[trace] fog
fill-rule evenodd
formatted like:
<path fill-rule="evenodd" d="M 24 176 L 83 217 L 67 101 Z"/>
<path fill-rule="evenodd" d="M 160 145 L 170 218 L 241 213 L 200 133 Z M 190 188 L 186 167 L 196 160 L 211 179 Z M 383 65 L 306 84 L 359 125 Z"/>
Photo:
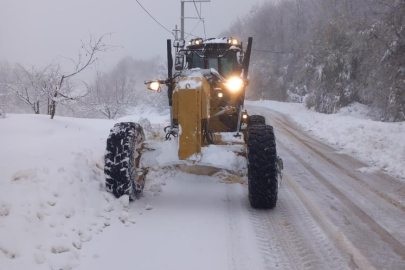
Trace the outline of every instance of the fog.
<path fill-rule="evenodd" d="M 112 66 L 124 56 L 131 56 L 137 58 L 147 58 L 165 54 L 165 40 L 172 37 L 146 14 L 135 0 L 63 0 L 0 0 L 0 61 L 19 62 L 26 65 L 44 65 L 54 60 L 63 61 L 67 67 L 67 63 L 61 56 L 75 58 L 81 45 L 81 40 L 88 41 L 90 34 L 96 37 L 106 33 L 113 32 L 112 36 L 105 39 L 106 43 L 118 46 L 115 50 L 99 55 L 102 60 L 100 68 L 108 68 Z M 212 0 L 211 3 L 202 3 L 202 15 L 205 19 L 207 37 L 215 37 L 228 28 L 234 19 L 247 13 L 254 3 L 263 1 L 247 0 Z M 172 31 L 177 23 L 180 29 L 180 0 L 138 0 L 160 23 Z M 186 3 L 186 16 L 196 17 L 197 14 L 193 3 Z M 199 20 L 188 19 L 186 23 L 186 32 L 190 32 Z M 204 37 L 203 26 L 201 22 L 192 34 Z"/>

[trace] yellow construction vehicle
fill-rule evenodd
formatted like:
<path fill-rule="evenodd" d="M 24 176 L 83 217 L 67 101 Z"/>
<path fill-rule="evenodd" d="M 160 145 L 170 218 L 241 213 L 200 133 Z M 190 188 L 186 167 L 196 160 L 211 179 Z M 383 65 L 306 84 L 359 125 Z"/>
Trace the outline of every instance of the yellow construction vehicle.
<path fill-rule="evenodd" d="M 201 162 L 205 147 L 214 146 L 232 148 L 236 155 L 245 157 L 247 164 L 247 176 L 240 172 L 231 171 L 234 175 L 247 178 L 251 206 L 255 208 L 272 208 L 276 206 L 278 191 L 282 176 L 281 172 L 283 165 L 282 161 L 277 155 L 275 137 L 273 127 L 265 124 L 265 117 L 258 115 L 249 115 L 244 108 L 245 91 L 249 81 L 248 77 L 252 38 L 248 40 L 247 47 L 244 52 L 242 42 L 231 37 L 213 39 L 192 39 L 186 47 L 183 40 L 175 40 L 173 45 L 176 49 L 175 60 L 175 71 L 173 75 L 173 61 L 171 40 L 167 41 L 168 79 L 145 82 L 149 90 L 160 92 L 163 84 L 167 86 L 168 98 L 170 109 L 170 125 L 166 129 L 166 139 L 176 140 L 178 145 L 178 168 L 186 168 L 188 173 L 211 174 L 216 168 L 215 164 L 208 164 Z M 106 188 L 117 197 L 128 194 L 133 200 L 142 193 L 148 168 L 142 167 L 140 160 L 145 147 L 142 143 L 145 138 L 142 127 L 136 123 L 125 122 L 116 124 L 112 129 L 108 139 L 105 161 Z"/>

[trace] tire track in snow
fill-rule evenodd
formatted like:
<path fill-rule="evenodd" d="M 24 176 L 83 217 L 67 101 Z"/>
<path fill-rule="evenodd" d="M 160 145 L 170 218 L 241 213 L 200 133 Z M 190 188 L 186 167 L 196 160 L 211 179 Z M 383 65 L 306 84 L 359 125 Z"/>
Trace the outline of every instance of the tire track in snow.
<path fill-rule="evenodd" d="M 383 211 L 387 208 L 398 211 L 403 211 L 401 201 L 404 194 L 403 184 L 384 174 L 372 174 L 367 178 L 355 179 L 351 176 L 358 176 L 352 172 L 357 166 L 362 167 L 366 165 L 349 156 L 334 154 L 336 150 L 310 137 L 300 130 L 296 130 L 294 124 L 282 121 L 278 117 L 286 118 L 270 110 L 263 109 L 263 113 L 269 117 L 268 121 L 274 123 L 279 132 L 284 133 L 287 139 L 283 140 L 300 152 L 314 154 L 315 161 L 320 160 L 322 164 L 313 164 L 279 141 L 277 146 L 282 146 L 283 150 L 290 156 L 306 171 L 305 175 L 321 183 L 320 189 L 332 194 L 332 198 L 336 198 L 351 216 L 355 217 L 359 222 L 350 224 L 345 227 L 336 227 L 322 211 L 328 210 L 316 206 L 309 200 L 301 190 L 301 199 L 317 221 L 332 238 L 350 255 L 351 261 L 350 267 L 359 267 L 363 269 L 370 269 L 374 267 L 368 260 L 372 261 L 380 269 L 403 269 L 405 246 L 388 231 L 400 233 L 396 228 L 400 229 L 402 225 L 398 223 L 395 228 L 391 223 L 401 219 L 389 219 L 388 215 L 383 215 L 390 220 L 383 220 L 383 225 L 389 225 L 387 230 L 377 222 L 380 216 L 378 211 Z M 344 184 L 351 190 L 355 187 L 357 191 L 352 196 L 361 196 L 360 202 L 354 197 L 350 200 L 341 190 L 341 186 L 336 186 L 326 175 L 319 173 L 316 168 L 323 168 L 323 171 L 335 173 L 341 171 L 346 175 L 339 183 Z M 381 199 L 380 204 L 372 203 L 373 208 L 368 209 L 375 219 L 370 216 L 361 208 L 362 204 L 361 200 L 368 202 L 367 198 L 373 194 Z M 363 244 L 355 242 L 357 248 L 344 235 L 343 231 L 352 235 Z M 300 188 L 307 186 L 297 182 L 290 175 L 291 185 Z M 374 257 L 377 253 L 383 256 L 379 259 Z M 357 249 L 360 248 L 367 258 Z M 326 167 L 322 167 L 324 160 Z M 370 243 L 367 247 L 364 243 Z M 365 191 L 361 187 L 366 187 Z M 297 194 L 297 188 L 294 189 Z M 336 155 L 336 159 L 332 158 Z"/>
<path fill-rule="evenodd" d="M 321 157 L 330 164 L 338 169 L 342 170 L 344 173 L 352 179 L 358 182 L 380 197 L 385 200 L 389 203 L 405 212 L 405 205 L 399 201 L 393 198 L 385 192 L 384 192 L 374 187 L 358 177 L 352 172 L 348 170 L 336 162 L 329 158 L 312 146 L 313 145 L 322 149 L 329 152 L 333 152 L 335 150 L 329 146 L 319 142 L 310 137 L 304 132 L 298 128 L 281 114 L 278 113 L 271 110 L 267 110 L 272 113 L 270 118 L 277 123 L 277 127 L 291 136 L 299 142 L 311 150 L 316 154 Z M 392 186 L 396 186 L 396 193 L 400 196 L 405 196 L 405 185 L 389 176 L 380 172 L 375 174 L 386 183 Z M 355 163 L 359 167 L 367 167 L 367 165 L 349 156 L 347 156 L 351 163 Z"/>
<path fill-rule="evenodd" d="M 391 177 L 380 172 L 373 174 L 378 177 L 380 181 L 386 183 L 395 188 L 389 191 L 384 192 L 380 189 L 375 187 L 363 180 L 354 173 L 326 156 L 316 149 L 315 146 L 328 152 L 334 152 L 335 150 L 329 146 L 322 143 L 312 138 L 288 120 L 285 115 L 267 108 L 256 108 L 252 111 L 257 110 L 260 115 L 262 111 L 266 111 L 271 114 L 271 120 L 276 123 L 277 128 L 289 135 L 305 146 L 333 166 L 342 171 L 350 178 L 368 189 L 387 202 L 405 212 L 405 206 L 401 200 L 393 198 L 390 194 L 392 192 L 396 194 L 401 198 L 405 196 L 405 185 Z M 367 167 L 367 165 L 349 156 L 346 156 L 350 163 L 354 163 L 359 167 Z"/>
<path fill-rule="evenodd" d="M 285 219 L 295 219 L 294 225 L 298 224 L 300 226 L 287 226 L 291 241 L 299 250 L 299 254 L 302 258 L 302 264 L 306 267 L 302 269 L 340 269 L 338 270 L 348 269 L 347 267 L 343 267 L 344 263 L 339 253 L 335 248 L 333 244 L 324 232 L 314 220 L 296 193 L 291 189 L 290 185 L 284 185 L 285 189 L 281 190 L 289 194 L 290 201 L 294 206 L 294 211 L 286 212 Z M 305 244 L 312 246 L 312 252 L 306 251 L 307 247 Z"/>
<path fill-rule="evenodd" d="M 371 230 L 377 234 L 384 242 L 391 246 L 394 252 L 405 260 L 405 246 L 401 243 L 386 230 L 382 227 L 373 219 L 359 207 L 342 192 L 309 164 L 285 146 L 285 151 L 287 152 L 297 160 L 328 189 L 345 205 L 353 212 L 355 213 L 360 220 L 369 226 Z"/>
<path fill-rule="evenodd" d="M 234 204 L 231 192 L 230 190 L 231 186 L 230 184 L 226 184 L 226 200 L 227 204 L 228 226 L 229 232 L 228 243 L 229 247 L 228 250 L 229 256 L 228 254 L 229 261 L 228 268 L 229 270 L 244 269 L 248 269 L 244 261 L 240 259 L 241 253 L 238 249 L 238 233 L 237 222 L 234 216 L 238 213 L 238 208 Z"/>
<path fill-rule="evenodd" d="M 276 117 L 276 121 L 279 121 L 280 125 L 282 129 L 301 143 L 314 152 L 324 160 L 333 166 L 344 172 L 348 176 L 352 179 L 358 182 L 383 199 L 392 205 L 396 207 L 405 212 L 405 205 L 389 196 L 389 195 L 373 187 L 358 177 L 352 172 L 351 172 L 342 166 L 338 164 L 331 159 L 327 157 L 319 151 L 313 147 L 306 141 L 300 138 L 288 129 L 292 129 L 293 131 L 297 131 L 297 130 L 288 126 L 288 124 Z M 398 185 L 400 183 L 395 183 L 389 178 L 384 178 L 384 180 L 389 182 L 392 184 Z M 403 193 L 404 193 L 405 189 L 404 187 L 397 189 Z M 303 133 L 299 132 L 301 135 Z"/>
<path fill-rule="evenodd" d="M 329 238 L 312 218 L 309 212 L 289 186 L 284 186 L 280 191 L 280 196 L 276 209 L 269 211 L 257 210 L 249 208 L 250 217 L 255 227 L 256 236 L 261 250 L 266 267 L 266 269 L 297 269 L 301 270 L 324 269 L 334 269 L 338 270 L 349 269 L 343 258 Z"/>
<path fill-rule="evenodd" d="M 285 252 L 276 237 L 277 234 L 273 226 L 268 226 L 268 222 L 267 218 L 263 212 L 259 210 L 249 209 L 250 219 L 253 225 L 258 245 L 263 257 L 264 264 L 266 268 L 264 269 L 277 269 L 284 270 L 295 269 L 291 267 L 292 263 L 289 261 L 287 256 L 285 256 Z"/>
<path fill-rule="evenodd" d="M 375 269 L 371 263 L 364 256 L 346 237 L 337 227 L 333 225 L 321 211 L 310 201 L 302 190 L 300 186 L 295 182 L 289 174 L 285 173 L 286 182 L 289 184 L 300 199 L 300 200 L 311 214 L 316 221 L 333 240 L 338 243 L 341 248 L 350 256 L 350 262 L 349 266 L 353 269 L 360 269 L 371 270 Z"/>

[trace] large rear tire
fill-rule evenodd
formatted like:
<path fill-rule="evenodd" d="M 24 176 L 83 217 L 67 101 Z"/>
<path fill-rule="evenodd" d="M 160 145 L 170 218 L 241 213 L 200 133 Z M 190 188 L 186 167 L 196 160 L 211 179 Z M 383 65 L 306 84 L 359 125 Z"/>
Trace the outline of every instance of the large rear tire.
<path fill-rule="evenodd" d="M 265 117 L 261 115 L 252 115 L 250 116 L 249 117 L 249 125 L 252 126 L 260 124 L 264 125 L 266 124 Z"/>
<path fill-rule="evenodd" d="M 259 124 L 250 127 L 248 137 L 248 186 L 250 203 L 253 208 L 264 209 L 271 209 L 276 206 L 278 193 L 278 184 L 277 157 L 275 137 L 273 127 L 268 125 Z"/>
<path fill-rule="evenodd" d="M 143 129 L 139 124 L 131 122 L 122 122 L 114 125 L 110 132 L 107 142 L 107 146 L 105 156 L 105 165 L 104 170 L 106 181 L 106 189 L 118 198 L 124 195 L 129 195 L 130 200 L 134 200 L 141 195 L 144 187 L 144 179 L 141 178 L 142 181 L 138 182 L 136 163 L 135 159 L 139 156 L 136 150 L 138 144 L 143 141 L 145 137 Z"/>

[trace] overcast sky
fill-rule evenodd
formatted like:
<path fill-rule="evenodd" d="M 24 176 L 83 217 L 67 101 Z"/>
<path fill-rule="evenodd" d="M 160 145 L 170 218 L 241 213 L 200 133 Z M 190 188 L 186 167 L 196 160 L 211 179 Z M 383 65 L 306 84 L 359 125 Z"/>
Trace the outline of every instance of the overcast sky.
<path fill-rule="evenodd" d="M 165 56 L 165 39 L 172 37 L 150 18 L 140 7 L 135 0 L 0 0 L 0 60 L 5 60 L 11 62 L 20 62 L 24 64 L 45 65 L 59 56 L 76 57 L 81 44 L 80 39 L 87 41 L 90 33 L 96 37 L 109 32 L 116 32 L 113 36 L 105 40 L 107 44 L 124 46 L 123 48 L 101 55 L 107 69 L 111 68 L 121 58 L 128 55 L 137 58 L 148 58 L 159 54 Z M 202 3 L 202 16 L 205 17 L 207 37 L 215 37 L 228 27 L 237 16 L 242 16 L 250 11 L 252 5 L 263 0 L 211 0 L 211 3 Z M 180 0 L 138 0 L 157 20 L 169 29 L 173 29 L 176 23 L 180 26 Z M 197 16 L 193 3 L 186 3 L 186 16 Z M 197 22 L 196 20 L 186 20 L 186 31 L 190 32 Z M 203 35 L 203 28 L 201 23 L 193 33 L 197 35 Z"/>

